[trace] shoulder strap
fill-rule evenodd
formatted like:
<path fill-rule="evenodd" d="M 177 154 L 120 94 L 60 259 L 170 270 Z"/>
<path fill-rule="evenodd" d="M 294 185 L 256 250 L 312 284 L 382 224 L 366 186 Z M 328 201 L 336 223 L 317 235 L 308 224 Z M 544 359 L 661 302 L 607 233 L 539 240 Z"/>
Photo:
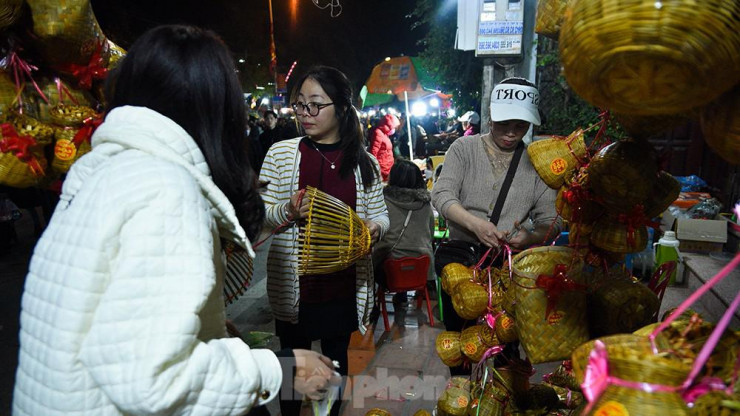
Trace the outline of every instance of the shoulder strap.
<path fill-rule="evenodd" d="M 515 174 L 524 149 L 524 144 L 521 140 L 515 151 L 509 166 L 505 179 L 499 192 L 497 200 L 491 215 L 490 220 L 492 223 L 497 224 L 507 195 Z"/>
<path fill-rule="evenodd" d="M 412 210 L 409 210 L 407 214 L 406 218 L 404 222 L 403 227 L 396 241 L 389 251 L 389 255 L 392 252 L 400 241 L 407 227 L 412 214 Z"/>

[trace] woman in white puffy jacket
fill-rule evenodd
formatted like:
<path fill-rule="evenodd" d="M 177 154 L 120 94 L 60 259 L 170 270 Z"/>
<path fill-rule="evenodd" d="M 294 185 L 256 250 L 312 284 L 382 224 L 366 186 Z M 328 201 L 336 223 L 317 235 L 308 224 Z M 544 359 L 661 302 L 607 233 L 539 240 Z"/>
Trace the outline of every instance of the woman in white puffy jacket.
<path fill-rule="evenodd" d="M 213 33 L 188 26 L 163 26 L 148 31 L 133 46 L 108 81 L 107 95 L 110 111 L 92 138 L 93 150 L 74 164 L 65 181 L 62 194 L 51 222 L 35 248 L 25 286 L 22 303 L 19 362 L 13 400 L 14 415 L 103 415 L 242 414 L 276 397 L 284 381 L 300 393 L 318 398 L 330 380 L 330 361 L 324 356 L 305 350 L 286 351 L 282 361 L 270 350 L 252 350 L 238 338 L 227 338 L 222 294 L 224 270 L 221 240 L 235 242 L 253 256 L 249 239 L 257 234 L 265 212 L 244 148 L 244 103 L 230 53 Z M 291 377 L 293 373 L 318 375 L 306 380 Z"/>

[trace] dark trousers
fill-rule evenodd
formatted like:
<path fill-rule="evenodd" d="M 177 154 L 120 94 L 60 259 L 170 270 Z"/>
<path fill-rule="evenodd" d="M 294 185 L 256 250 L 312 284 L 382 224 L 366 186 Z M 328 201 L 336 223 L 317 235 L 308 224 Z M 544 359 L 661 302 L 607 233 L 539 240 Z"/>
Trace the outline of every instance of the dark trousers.
<path fill-rule="evenodd" d="M 336 371 L 341 375 L 343 379 L 338 400 L 333 404 L 330 412 L 330 416 L 338 416 L 342 401 L 341 399 L 344 392 L 345 382 L 345 378 L 348 374 L 348 348 L 351 336 L 350 333 L 328 338 L 324 338 L 320 339 L 322 354 L 333 360 L 338 361 L 340 366 Z M 303 349 L 310 350 L 312 341 L 310 338 L 293 334 L 289 334 L 279 337 L 281 349 Z M 301 403 L 301 399 L 293 400 L 294 397 L 283 398 L 281 394 L 280 401 L 281 416 L 298 416 L 300 413 Z"/>

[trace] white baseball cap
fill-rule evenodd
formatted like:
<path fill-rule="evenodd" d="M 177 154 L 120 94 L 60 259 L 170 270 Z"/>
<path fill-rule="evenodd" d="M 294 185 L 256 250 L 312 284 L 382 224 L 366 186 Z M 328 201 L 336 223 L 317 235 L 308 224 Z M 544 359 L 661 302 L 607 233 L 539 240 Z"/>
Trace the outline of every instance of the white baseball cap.
<path fill-rule="evenodd" d="M 460 117 L 459 116 L 458 121 L 464 122 L 468 122 L 472 124 L 479 124 L 480 122 L 480 117 L 477 112 L 473 111 L 468 111 Z"/>
<path fill-rule="evenodd" d="M 538 110 L 538 105 L 540 97 L 537 89 L 533 87 L 525 85 L 499 83 L 494 89 L 491 95 L 490 111 L 492 121 L 496 122 L 508 120 L 523 120 L 539 126 L 541 122 L 540 116 Z"/>

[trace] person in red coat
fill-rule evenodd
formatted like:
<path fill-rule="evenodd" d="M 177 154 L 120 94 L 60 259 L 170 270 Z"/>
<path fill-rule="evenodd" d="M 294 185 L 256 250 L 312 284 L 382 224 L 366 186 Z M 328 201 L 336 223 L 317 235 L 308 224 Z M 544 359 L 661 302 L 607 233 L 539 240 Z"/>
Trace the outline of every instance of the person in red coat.
<path fill-rule="evenodd" d="M 400 125 L 400 121 L 395 115 L 387 114 L 380 120 L 378 125 L 372 130 L 370 142 L 370 152 L 377 160 L 380 166 L 380 170 L 383 182 L 387 182 L 390 171 L 394 163 L 393 146 L 389 136 L 393 135 L 395 131 Z"/>

